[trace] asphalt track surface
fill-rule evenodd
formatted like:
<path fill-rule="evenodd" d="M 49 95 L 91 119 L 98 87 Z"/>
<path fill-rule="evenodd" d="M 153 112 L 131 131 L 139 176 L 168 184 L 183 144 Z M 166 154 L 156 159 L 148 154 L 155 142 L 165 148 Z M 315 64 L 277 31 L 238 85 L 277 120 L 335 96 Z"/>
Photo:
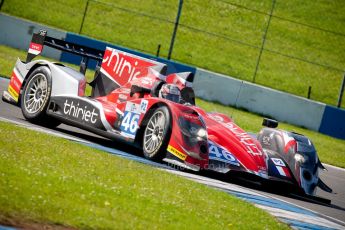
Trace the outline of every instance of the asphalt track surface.
<path fill-rule="evenodd" d="M 246 182 L 236 181 L 229 181 L 248 188 L 248 190 L 254 191 L 259 194 L 264 195 L 292 203 L 329 217 L 328 219 L 345 227 L 344 225 L 345 219 L 345 169 L 342 169 L 328 165 L 325 165 L 328 171 L 320 172 L 320 176 L 325 183 L 333 189 L 333 194 L 327 193 L 319 189 L 318 190 L 316 195 L 328 199 L 332 201 L 330 205 L 309 201 L 305 199 L 281 193 L 281 191 L 272 191 L 268 192 L 259 187 L 251 185 Z M 132 152 L 137 155 L 140 153 L 131 147 L 124 144 L 118 143 L 80 129 L 62 124 L 55 129 L 47 130 L 48 132 L 52 132 L 56 134 L 66 135 L 107 147 L 114 148 L 127 152 Z M 20 108 L 6 103 L 0 100 L 0 119 L 12 121 L 33 126 L 23 118 Z M 8 83 L 8 79 L 0 78 L 0 95 L 7 87 Z M 214 175 L 202 175 L 209 177 L 214 177 Z"/>

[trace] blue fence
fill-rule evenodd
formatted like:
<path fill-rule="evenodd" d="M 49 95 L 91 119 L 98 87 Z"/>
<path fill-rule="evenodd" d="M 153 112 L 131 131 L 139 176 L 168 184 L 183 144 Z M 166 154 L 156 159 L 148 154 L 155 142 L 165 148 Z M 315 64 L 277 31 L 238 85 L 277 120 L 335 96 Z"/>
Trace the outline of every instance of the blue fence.
<path fill-rule="evenodd" d="M 325 134 L 338 138 L 343 139 L 345 140 L 345 110 L 343 109 L 337 108 L 332 106 L 326 105 L 321 123 L 320 125 L 319 132 Z"/>

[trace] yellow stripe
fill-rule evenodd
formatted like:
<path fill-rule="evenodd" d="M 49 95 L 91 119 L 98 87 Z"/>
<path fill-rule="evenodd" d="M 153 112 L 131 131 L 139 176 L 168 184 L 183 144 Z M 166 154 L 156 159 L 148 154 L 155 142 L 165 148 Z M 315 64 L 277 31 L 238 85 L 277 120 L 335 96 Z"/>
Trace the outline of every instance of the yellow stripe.
<path fill-rule="evenodd" d="M 172 154 L 181 159 L 181 160 L 185 160 L 187 156 L 187 155 L 184 154 L 175 148 L 173 146 L 169 145 L 167 150 Z"/>
<path fill-rule="evenodd" d="M 19 94 L 13 89 L 11 85 L 8 86 L 8 91 L 15 100 L 17 103 L 18 101 Z"/>

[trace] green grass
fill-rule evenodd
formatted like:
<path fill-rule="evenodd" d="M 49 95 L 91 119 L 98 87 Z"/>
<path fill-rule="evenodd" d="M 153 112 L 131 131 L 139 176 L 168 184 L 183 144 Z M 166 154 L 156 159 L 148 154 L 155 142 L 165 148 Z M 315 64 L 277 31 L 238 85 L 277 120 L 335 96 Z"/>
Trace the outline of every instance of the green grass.
<path fill-rule="evenodd" d="M 36 132 L 7 123 L 0 122 L 0 223 L 9 219 L 18 219 L 24 222 L 48 223 L 85 229 L 180 229 L 200 228 L 205 229 L 288 229 L 286 225 L 279 222 L 262 210 L 256 208 L 252 205 L 227 194 L 169 173 L 135 162 L 127 160 L 59 138 Z"/>
<path fill-rule="evenodd" d="M 342 50 L 345 45 L 345 17 L 343 13 L 345 9 L 345 2 L 341 0 L 328 1 L 324 0 L 311 1 L 283 0 L 276 0 L 272 21 L 267 34 L 267 39 L 256 79 L 256 83 L 305 97 L 308 91 L 308 86 L 312 87 L 312 99 L 335 105 L 337 100 L 341 80 L 344 73 L 345 54 Z M 246 80 L 252 81 L 261 44 L 272 2 L 271 0 L 254 1 L 250 0 L 190 0 L 184 2 L 181 18 L 172 58 L 179 61 Z M 90 0 L 82 34 L 149 53 L 155 54 L 158 44 L 161 44 L 161 56 L 166 57 L 168 53 L 178 1 L 174 0 L 160 1 L 149 0 L 145 1 L 107 0 L 96 1 Z M 44 2 L 37 0 L 6 0 L 1 11 L 14 15 L 77 33 L 79 32 L 87 0 L 63 0 L 59 1 L 49 0 Z M 320 30 L 291 22 L 291 20 L 323 29 Z M 295 59 L 290 57 L 306 60 L 313 63 L 317 63 L 330 67 L 324 67 Z M 327 32 L 332 31 L 339 34 Z"/>
<path fill-rule="evenodd" d="M 321 160 L 326 163 L 345 168 L 345 141 L 327 136 L 319 133 L 291 125 L 280 123 L 279 127 L 306 135 L 312 139 L 318 151 Z M 247 131 L 256 132 L 260 130 L 263 117 L 230 107 L 225 106 L 215 103 L 208 102 L 198 99 L 197 104 L 201 107 L 208 111 L 218 111 L 233 117 L 236 123 Z M 0 45 L 0 75 L 10 76 L 14 64 L 18 56 L 22 59 L 26 56 L 26 53 L 15 49 Z M 87 71 L 87 77 L 89 81 L 93 78 L 93 71 Z M 91 88 L 87 86 L 87 95 L 90 95 Z M 77 68 L 79 67 L 75 66 L 73 67 Z"/>
<path fill-rule="evenodd" d="M 11 76 L 13 68 L 16 62 L 18 57 L 22 60 L 25 60 L 26 56 L 26 52 L 16 49 L 5 46 L 0 45 L 0 75 L 7 76 L 7 77 Z"/>

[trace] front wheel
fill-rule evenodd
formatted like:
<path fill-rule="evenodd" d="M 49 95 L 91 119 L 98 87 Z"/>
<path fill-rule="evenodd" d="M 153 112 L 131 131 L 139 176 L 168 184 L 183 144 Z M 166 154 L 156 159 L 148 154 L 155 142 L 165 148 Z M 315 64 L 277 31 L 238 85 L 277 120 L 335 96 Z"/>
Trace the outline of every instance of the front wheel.
<path fill-rule="evenodd" d="M 43 125 L 47 127 L 54 127 L 59 126 L 60 122 L 53 118 L 46 115 L 46 112 L 49 102 L 52 85 L 51 73 L 49 68 L 45 66 L 40 66 L 33 71 L 24 85 L 21 97 L 21 109 L 24 117 L 29 121 L 33 123 Z"/>
<path fill-rule="evenodd" d="M 170 139 L 171 133 L 171 119 L 169 111 L 165 105 L 156 109 L 153 113 L 148 122 L 144 132 L 143 139 L 143 152 L 145 157 L 151 160 L 160 161 L 166 156 L 167 147 Z"/>

